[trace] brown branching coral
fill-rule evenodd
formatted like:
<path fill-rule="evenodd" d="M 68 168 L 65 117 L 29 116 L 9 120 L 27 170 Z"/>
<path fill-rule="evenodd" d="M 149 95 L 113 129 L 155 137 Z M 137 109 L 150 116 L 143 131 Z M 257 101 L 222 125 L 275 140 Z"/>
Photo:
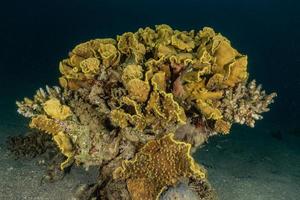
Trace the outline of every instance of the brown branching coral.
<path fill-rule="evenodd" d="M 54 99 L 58 99 L 63 102 L 64 102 L 65 99 L 63 94 L 61 88 L 57 86 L 52 87 L 46 86 L 46 90 L 45 90 L 41 88 L 37 90 L 32 100 L 26 97 L 25 97 L 23 101 L 17 101 L 16 103 L 18 107 L 18 113 L 26 117 L 30 118 L 40 114 L 42 114 L 45 112 L 43 108 L 43 104 L 48 100 L 52 98 Z"/>
<path fill-rule="evenodd" d="M 263 118 L 261 114 L 269 111 L 268 105 L 274 102 L 273 98 L 276 97 L 276 93 L 272 93 L 268 95 L 266 93 L 262 88 L 261 84 L 257 86 L 255 79 L 248 84 L 249 85 L 243 84 L 238 84 L 238 86 L 232 89 L 225 90 L 226 95 L 222 102 L 221 106 L 224 113 L 224 119 L 229 122 L 232 123 L 246 124 L 247 126 L 254 127 L 255 121 Z"/>
<path fill-rule="evenodd" d="M 198 168 L 190 156 L 190 147 L 193 152 L 213 135 L 229 133 L 233 123 L 245 124 L 253 128 L 255 120 L 262 119 L 261 113 L 268 111 L 268 107 L 276 95 L 275 93 L 268 95 L 253 81 L 248 84 L 247 57 L 233 48 L 229 40 L 211 28 L 206 27 L 199 31 L 176 31 L 166 24 L 158 25 L 154 29 L 147 27 L 136 32 L 127 32 L 116 37 L 116 39 L 108 38 L 91 40 L 78 45 L 69 53 L 69 57 L 60 62 L 59 67 L 61 74 L 59 81 L 62 88 L 58 87 L 39 89 L 33 99 L 26 98 L 17 104 L 19 113 L 31 119 L 30 127 L 38 129 L 49 134 L 67 158 L 61 165 L 62 169 L 75 163 L 87 167 L 94 165 L 99 166 L 101 172 L 98 193 L 101 198 L 122 199 L 136 199 L 142 196 L 146 199 L 154 199 L 168 186 L 172 186 L 180 182 L 180 177 L 203 176 L 203 170 Z M 155 166 L 165 167 L 173 164 L 166 175 L 154 170 Z M 110 174 L 118 168 L 123 180 L 113 180 Z M 145 176 L 140 175 L 144 169 L 137 170 L 141 165 L 152 166 Z M 166 134 L 174 132 L 174 139 Z M 157 161 L 152 161 L 155 154 Z M 164 164 L 163 158 L 169 162 Z M 184 172 L 181 167 L 186 167 Z M 178 157 L 174 158 L 175 153 Z"/>

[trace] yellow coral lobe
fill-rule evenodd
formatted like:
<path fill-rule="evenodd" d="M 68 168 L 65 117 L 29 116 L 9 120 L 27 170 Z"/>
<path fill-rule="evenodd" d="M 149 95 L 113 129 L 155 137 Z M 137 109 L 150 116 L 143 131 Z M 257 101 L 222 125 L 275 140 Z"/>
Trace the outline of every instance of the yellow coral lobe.
<path fill-rule="evenodd" d="M 247 68 L 247 56 L 244 56 L 237 59 L 237 60 L 230 64 L 228 66 L 226 69 L 227 72 L 224 83 L 225 84 L 231 87 L 235 86 L 237 83 L 245 81 L 248 77 Z"/>
<path fill-rule="evenodd" d="M 164 109 L 164 113 L 166 113 L 168 117 L 168 121 L 170 121 L 175 118 L 176 120 L 176 122 L 178 122 L 181 124 L 185 124 L 186 122 L 186 117 L 184 109 L 174 100 L 173 95 L 172 93 L 166 93 L 162 92 L 162 94 L 164 97 L 164 101 L 162 102 L 162 106 Z"/>
<path fill-rule="evenodd" d="M 56 143 L 63 155 L 65 155 L 67 158 L 60 166 L 62 170 L 67 167 L 71 165 L 74 161 L 74 152 L 72 143 L 70 138 L 65 134 L 61 131 L 55 135 L 54 134 L 53 139 Z"/>
<path fill-rule="evenodd" d="M 223 91 L 216 91 L 214 92 L 208 91 L 205 89 L 203 89 L 199 91 L 194 91 L 193 93 L 196 97 L 197 99 L 206 100 L 204 101 L 211 100 L 217 100 L 222 98 L 223 96 Z"/>
<path fill-rule="evenodd" d="M 216 50 L 212 49 L 213 52 L 214 50 L 214 55 L 216 58 L 216 64 L 220 67 L 222 67 L 227 64 L 231 62 L 238 54 L 238 52 L 232 47 L 231 46 L 229 41 L 225 40 L 225 38 L 221 37 L 215 37 L 214 39 L 214 43 L 216 46 Z"/>
<path fill-rule="evenodd" d="M 131 98 L 139 102 L 145 102 L 147 100 L 149 92 L 150 92 L 150 88 L 149 83 L 146 82 L 139 79 L 132 79 L 127 83 L 127 87 L 130 98 Z"/>
<path fill-rule="evenodd" d="M 192 51 L 195 46 L 195 44 L 193 38 L 182 32 L 177 31 L 171 38 L 172 44 L 172 45 L 181 50 Z"/>
<path fill-rule="evenodd" d="M 188 66 L 186 65 L 191 64 L 194 62 L 193 59 L 193 55 L 190 53 L 177 53 L 177 54 L 170 56 L 170 58 L 169 59 L 172 65 L 176 64 L 180 64 L 184 66 Z"/>
<path fill-rule="evenodd" d="M 173 30 L 170 26 L 165 24 L 160 24 L 162 25 L 156 25 L 156 30 L 158 35 L 157 44 L 167 45 L 171 43 L 171 38 L 173 34 Z"/>
<path fill-rule="evenodd" d="M 127 82 L 133 79 L 142 79 L 143 77 L 143 71 L 142 66 L 133 64 L 129 64 L 131 65 L 127 65 L 123 71 L 122 76 L 123 77 L 121 77 L 124 84 L 129 83 Z"/>
<path fill-rule="evenodd" d="M 160 71 L 156 73 L 152 76 L 151 82 L 154 88 L 154 90 L 162 91 L 166 91 L 166 81 L 165 72 Z"/>
<path fill-rule="evenodd" d="M 127 182 L 127 186 L 128 190 L 131 195 L 132 200 L 141 200 L 141 199 L 145 200 L 149 200 L 156 199 L 153 195 L 152 192 L 156 190 L 156 189 L 151 182 L 150 182 L 145 179 L 129 179 Z M 157 196 L 159 196 L 158 194 Z"/>
<path fill-rule="evenodd" d="M 140 28 L 138 31 L 138 32 L 146 45 L 148 46 L 147 50 L 149 51 L 150 50 L 154 47 L 156 43 L 155 42 L 155 41 L 157 37 L 157 33 L 152 29 L 148 27 L 147 27 L 144 29 Z"/>
<path fill-rule="evenodd" d="M 30 123 L 29 126 L 31 128 L 35 128 L 37 129 L 45 132 L 52 135 L 56 135 L 59 132 L 63 130 L 63 128 L 56 122 L 52 119 L 50 119 L 45 115 L 39 115 L 37 116 L 32 118 Z"/>
<path fill-rule="evenodd" d="M 81 62 L 84 60 L 85 60 L 85 58 L 78 56 L 74 54 L 72 55 L 71 55 L 70 59 L 68 61 L 74 68 L 78 68 L 79 67 Z"/>
<path fill-rule="evenodd" d="M 95 74 L 99 71 L 100 61 L 96 58 L 88 58 L 80 62 L 80 67 L 83 73 L 88 74 L 88 73 Z"/>
<path fill-rule="evenodd" d="M 126 180 L 128 189 L 133 200 L 138 200 L 142 199 L 149 200 L 153 200 L 157 199 L 167 186 L 175 185 L 181 178 L 195 176 L 198 178 L 203 179 L 206 177 L 205 170 L 195 163 L 190 154 L 191 145 L 186 143 L 174 140 L 173 134 L 169 134 L 159 139 L 150 141 L 140 149 L 133 159 L 122 163 L 122 167 L 117 168 L 113 175 L 115 179 L 121 178 Z"/>
<path fill-rule="evenodd" d="M 127 32 L 117 37 L 118 43 L 118 48 L 121 53 L 129 55 L 134 56 L 134 62 L 137 63 L 141 62 L 143 59 L 144 55 L 146 52 L 145 46 L 141 43 L 139 42 L 137 37 L 134 33 L 130 32 Z"/>
<path fill-rule="evenodd" d="M 178 122 L 181 124 L 185 124 L 186 122 L 186 116 L 183 108 L 174 100 L 173 95 L 172 93 L 166 93 L 163 91 L 155 91 L 151 93 L 151 94 L 146 107 L 146 111 L 149 113 L 153 112 L 152 113 L 156 116 L 163 119 L 166 123 L 173 122 Z"/>
<path fill-rule="evenodd" d="M 210 119 L 217 120 L 222 118 L 222 113 L 216 108 L 215 108 L 211 105 L 207 103 L 201 99 L 198 99 L 196 103 L 197 103 L 197 106 L 200 110 L 203 115 L 208 119 Z"/>
<path fill-rule="evenodd" d="M 35 128 L 45 132 L 52 135 L 54 140 L 62 153 L 67 157 L 67 160 L 62 163 L 61 164 L 61 168 L 62 170 L 72 164 L 74 160 L 74 152 L 71 140 L 67 135 L 63 133 L 64 128 L 60 126 L 57 122 L 52 119 L 50 119 L 45 115 L 38 115 L 37 117 L 33 117 L 31 122 L 29 126 L 31 127 L 29 128 Z"/>
<path fill-rule="evenodd" d="M 67 78 L 61 77 L 60 76 L 59 81 L 60 86 L 64 87 L 62 88 L 67 88 L 68 87 L 68 83 L 66 79 Z"/>
<path fill-rule="evenodd" d="M 55 98 L 51 98 L 43 104 L 43 108 L 47 115 L 51 116 L 52 118 L 60 120 L 64 120 L 70 116 L 71 116 L 72 113 L 69 107 L 65 105 L 62 105 L 59 100 Z"/>
<path fill-rule="evenodd" d="M 110 44 L 100 44 L 100 46 L 98 50 L 100 54 L 102 59 L 103 59 L 103 65 L 106 67 L 111 66 L 115 66 L 119 63 L 120 59 L 120 53 L 115 46 L 116 45 Z"/>
<path fill-rule="evenodd" d="M 116 110 L 112 110 L 110 114 L 110 117 L 112 124 L 119 127 L 124 128 L 128 126 L 128 114 L 123 111 L 125 110 L 119 109 L 114 109 Z"/>
<path fill-rule="evenodd" d="M 59 63 L 59 70 L 61 74 L 66 75 L 70 74 L 72 70 L 72 67 L 67 65 L 67 59 L 64 60 Z"/>
<path fill-rule="evenodd" d="M 156 54 L 158 58 L 164 58 L 169 57 L 177 53 L 176 49 L 172 46 L 167 46 L 160 44 L 159 45 L 158 43 L 157 48 Z"/>
<path fill-rule="evenodd" d="M 134 114 L 141 116 L 142 116 L 142 113 L 140 105 L 138 103 L 126 96 L 127 97 L 123 97 L 121 100 L 122 103 L 127 105 L 128 106 L 132 107 L 134 112 Z"/>
<path fill-rule="evenodd" d="M 120 36 L 117 37 L 118 43 L 118 48 L 122 53 L 126 54 L 130 54 L 132 49 L 136 48 L 138 44 L 138 41 L 135 35 L 131 32 L 127 32 L 125 33 L 124 33 Z"/>
<path fill-rule="evenodd" d="M 224 75 L 217 73 L 213 75 L 208 81 L 206 85 L 207 88 L 210 89 L 220 88 L 222 86 L 224 79 Z"/>
<path fill-rule="evenodd" d="M 146 110 L 149 114 L 152 110 L 153 112 L 153 113 L 163 118 L 166 118 L 163 112 L 162 111 L 161 105 L 160 102 L 160 97 L 159 93 L 154 91 L 155 92 L 152 92 L 149 99 L 147 103 Z"/>
<path fill-rule="evenodd" d="M 81 44 L 80 44 L 75 47 L 72 51 L 73 55 L 75 54 L 77 56 L 84 58 L 88 58 L 93 56 L 93 52 L 90 46 L 90 42 L 86 42 Z"/>
<path fill-rule="evenodd" d="M 199 47 L 199 49 L 197 51 L 197 56 L 199 59 L 200 63 L 205 64 L 203 63 L 207 64 L 211 64 L 209 63 L 213 60 L 213 56 L 210 55 L 208 51 L 204 48 L 203 47 Z"/>

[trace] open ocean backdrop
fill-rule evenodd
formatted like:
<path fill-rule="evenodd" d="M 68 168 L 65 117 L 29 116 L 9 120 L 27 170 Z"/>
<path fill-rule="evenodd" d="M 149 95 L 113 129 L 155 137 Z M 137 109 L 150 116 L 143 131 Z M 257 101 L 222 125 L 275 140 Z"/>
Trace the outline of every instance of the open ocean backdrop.
<path fill-rule="evenodd" d="M 16 112 L 15 100 L 20 100 L 25 96 L 31 97 L 39 87 L 58 85 L 58 64 L 76 44 L 95 38 L 112 37 L 127 31 L 135 31 L 139 28 L 163 23 L 171 25 L 175 29 L 184 30 L 201 29 L 205 26 L 212 27 L 230 40 L 234 48 L 244 54 L 248 55 L 250 79 L 256 79 L 268 93 L 277 92 L 278 96 L 272 105 L 270 112 L 263 114 L 264 119 L 258 122 L 254 129 L 238 126 L 234 126 L 230 136 L 213 138 L 205 148 L 195 154 L 195 158 L 206 166 L 210 175 L 210 180 L 221 196 L 220 199 L 259 199 L 263 200 L 274 199 L 281 199 L 294 200 L 300 199 L 300 106 L 299 102 L 300 94 L 300 1 L 294 0 L 212 0 L 186 0 L 178 1 L 156 0 L 146 1 L 136 0 L 126 1 L 80 0 L 22 1 L 13 0 L 0 2 L 0 144 L 4 141 L 6 136 L 21 134 L 27 124 L 26 120 Z M 281 138 L 274 138 L 274 133 L 280 133 Z"/>

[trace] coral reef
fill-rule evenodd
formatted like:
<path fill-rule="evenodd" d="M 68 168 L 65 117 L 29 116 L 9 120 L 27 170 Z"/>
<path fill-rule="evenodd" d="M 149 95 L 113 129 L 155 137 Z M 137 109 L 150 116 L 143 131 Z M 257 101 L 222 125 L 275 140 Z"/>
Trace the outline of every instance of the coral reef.
<path fill-rule="evenodd" d="M 192 159 L 191 155 L 213 135 L 229 133 L 233 123 L 245 124 L 253 128 L 255 121 L 262 118 L 261 114 L 269 110 L 269 106 L 276 94 L 267 94 L 252 80 L 248 85 L 247 57 L 232 47 L 229 40 L 211 28 L 206 27 L 199 31 L 183 31 L 175 30 L 163 23 L 152 28 L 141 28 L 136 32 L 126 32 L 115 39 L 109 38 L 91 40 L 78 45 L 69 53 L 69 57 L 60 62 L 59 67 L 61 74 L 59 80 L 60 86 L 38 90 L 32 100 L 27 98 L 17 103 L 19 113 L 31 119 L 30 126 L 50 135 L 66 159 L 60 164 L 61 169 L 71 167 L 74 163 L 86 167 L 99 166 L 99 182 L 90 187 L 84 187 L 79 191 L 88 190 L 85 197 L 95 193 L 99 199 L 158 199 L 161 194 L 167 199 L 183 187 L 182 179 L 194 180 L 194 194 L 203 199 L 209 199 L 209 189 L 205 175 L 205 170 Z M 186 193 L 189 189 L 191 184 L 186 184 Z"/>

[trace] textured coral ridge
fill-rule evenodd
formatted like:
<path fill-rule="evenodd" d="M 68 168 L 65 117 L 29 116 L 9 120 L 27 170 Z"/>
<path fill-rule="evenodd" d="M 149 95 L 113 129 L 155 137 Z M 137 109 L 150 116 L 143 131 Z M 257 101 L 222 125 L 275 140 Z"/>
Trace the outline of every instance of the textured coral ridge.
<path fill-rule="evenodd" d="M 135 156 L 132 160 L 123 162 L 123 166 L 116 169 L 114 176 L 116 178 L 120 178 L 127 179 L 127 187 L 133 200 L 145 199 L 146 200 L 158 199 L 159 195 L 169 186 L 175 185 L 181 178 L 194 176 L 200 179 L 205 179 L 205 171 L 198 165 L 194 161 L 190 154 L 190 149 L 191 145 L 183 142 L 174 141 L 172 134 L 169 134 L 160 139 L 148 142 Z"/>
<path fill-rule="evenodd" d="M 186 167 L 196 166 L 191 159 L 189 149 L 193 152 L 212 135 L 229 133 L 232 123 L 246 124 L 252 128 L 256 120 L 262 119 L 262 113 L 269 110 L 269 106 L 276 94 L 266 94 L 256 82 L 252 80 L 248 85 L 247 57 L 232 47 L 230 41 L 210 28 L 206 27 L 199 31 L 183 31 L 173 30 L 170 26 L 162 24 L 152 29 L 148 27 L 134 32 L 126 32 L 115 39 L 109 38 L 91 40 L 78 45 L 69 53 L 69 57 L 60 62 L 59 67 L 61 74 L 59 81 L 61 87 L 46 87 L 46 89 L 39 89 L 33 99 L 26 98 L 22 101 L 17 102 L 19 113 L 31 119 L 30 127 L 49 134 L 53 139 L 66 159 L 61 165 L 62 170 L 74 163 L 87 167 L 94 165 L 99 166 L 101 175 L 107 186 L 101 186 L 102 190 L 100 194 L 109 199 L 127 199 L 131 196 L 140 195 L 134 188 L 148 187 L 153 190 L 152 198 L 173 183 L 180 181 L 180 176 L 189 177 L 192 173 L 181 171 L 171 179 L 166 178 L 163 182 L 134 174 L 127 166 L 136 166 L 130 163 L 146 163 L 150 162 L 149 166 L 160 168 L 163 165 L 171 165 L 176 160 L 168 160 L 169 163 L 151 162 L 147 160 L 140 160 L 147 148 L 162 145 L 154 155 L 164 157 L 168 154 L 165 144 L 169 143 L 172 147 L 181 149 L 173 154 L 179 154 L 181 159 L 188 161 Z M 118 181 L 112 179 L 111 173 L 120 168 L 122 161 L 133 159 L 123 166 L 133 179 L 127 177 Z M 138 185 L 136 179 L 143 179 L 145 185 Z M 174 132 L 174 139 L 166 134 Z M 158 181 L 154 188 L 153 181 Z M 172 171 L 180 170 L 180 166 Z"/>

